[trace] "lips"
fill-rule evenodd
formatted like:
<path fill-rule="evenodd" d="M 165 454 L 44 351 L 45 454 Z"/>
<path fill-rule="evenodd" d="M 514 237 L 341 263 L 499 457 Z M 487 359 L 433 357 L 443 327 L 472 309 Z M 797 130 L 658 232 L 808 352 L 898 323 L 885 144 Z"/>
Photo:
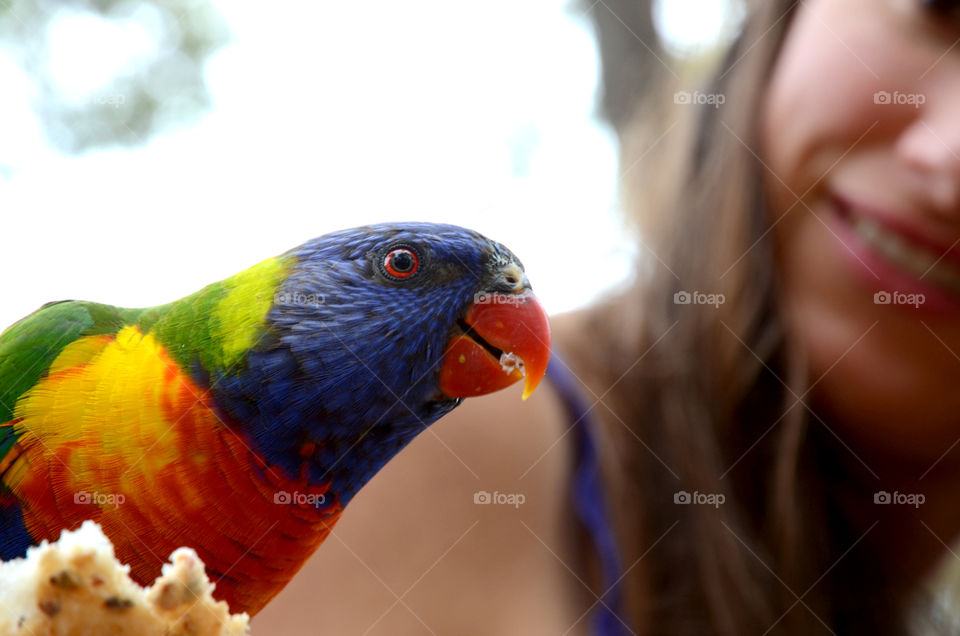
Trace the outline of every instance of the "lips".
<path fill-rule="evenodd" d="M 924 309 L 955 314 L 960 308 L 960 259 L 954 249 L 956 245 L 925 232 L 891 215 L 840 197 L 832 197 L 837 223 L 833 224 L 844 247 L 844 255 L 866 284 L 877 291 L 923 294 L 926 298 Z"/>
<path fill-rule="evenodd" d="M 452 398 L 474 397 L 497 391 L 525 378 L 523 399 L 528 398 L 544 376 L 550 355 L 550 330 L 547 315 L 531 292 L 519 294 L 480 294 L 459 323 L 461 332 L 451 338 L 445 351 L 439 377 L 439 385 L 442 392 Z"/>
<path fill-rule="evenodd" d="M 856 217 L 851 220 L 854 231 L 878 253 L 897 266 L 916 277 L 925 279 L 960 294 L 960 269 L 945 260 L 942 254 L 938 256 L 936 252 L 911 241 L 896 232 L 889 229 L 879 222 L 869 217 Z"/>

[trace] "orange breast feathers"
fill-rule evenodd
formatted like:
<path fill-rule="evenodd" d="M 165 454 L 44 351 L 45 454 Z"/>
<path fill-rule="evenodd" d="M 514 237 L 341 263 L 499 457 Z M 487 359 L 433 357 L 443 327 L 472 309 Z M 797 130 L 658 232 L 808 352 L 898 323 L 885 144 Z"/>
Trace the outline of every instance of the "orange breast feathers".
<path fill-rule="evenodd" d="M 191 380 L 150 333 L 144 335 L 135 327 L 126 327 L 114 336 L 87 336 L 65 347 L 44 378 L 18 400 L 13 423 L 20 439 L 0 467 L 5 482 L 21 504 L 25 526 L 35 540 L 56 539 L 63 528 L 77 528 L 84 519 L 96 519 L 116 546 L 118 559 L 130 565 L 133 578 L 144 585 L 160 574 L 160 566 L 177 546 L 196 548 L 216 586 L 215 597 L 229 601 L 232 611 L 255 613 L 287 583 L 329 532 L 340 515 L 341 505 L 327 498 L 328 485 L 309 485 L 305 478 L 291 479 L 277 467 L 267 465 L 250 447 L 246 439 L 217 418 L 210 395 Z"/>

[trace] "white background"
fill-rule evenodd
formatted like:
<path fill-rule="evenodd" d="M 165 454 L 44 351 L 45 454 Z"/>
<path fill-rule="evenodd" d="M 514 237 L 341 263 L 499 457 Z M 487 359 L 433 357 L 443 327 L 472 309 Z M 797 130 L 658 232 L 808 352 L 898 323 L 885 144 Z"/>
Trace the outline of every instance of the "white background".
<path fill-rule="evenodd" d="M 508 245 L 522 260 L 537 294 L 551 314 L 582 306 L 628 278 L 634 249 L 624 231 L 617 200 L 617 152 L 614 134 L 594 117 L 599 59 L 585 10 L 562 0 L 489 1 L 481 4 L 437 1 L 360 3 L 279 1 L 271 4 L 217 1 L 232 31 L 232 41 L 212 56 L 206 72 L 215 107 L 199 121 L 167 132 L 139 148 L 97 150 L 78 157 L 62 156 L 49 146 L 30 107 L 36 88 L 7 54 L 0 49 L 0 215 L 0 330 L 50 300 L 77 298 L 124 306 L 147 306 L 171 301 L 330 230 L 381 221 L 422 220 L 466 225 Z M 134 19 L 117 25 L 87 15 L 61 12 L 53 22 L 48 66 L 64 96 L 80 100 L 100 91 L 135 58 L 156 52 L 149 30 Z M 671 43 L 700 42 L 715 36 L 718 0 L 661 2 L 657 16 Z"/>

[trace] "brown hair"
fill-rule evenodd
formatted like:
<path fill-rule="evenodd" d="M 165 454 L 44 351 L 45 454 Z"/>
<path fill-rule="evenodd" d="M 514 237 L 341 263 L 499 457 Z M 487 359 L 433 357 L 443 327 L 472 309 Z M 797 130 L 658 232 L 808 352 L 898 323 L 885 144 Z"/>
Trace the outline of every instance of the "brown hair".
<path fill-rule="evenodd" d="M 847 551 L 861 536 L 843 512 L 841 489 L 859 469 L 795 396 L 804 396 L 805 364 L 786 339 L 780 306 L 775 251 L 764 193 L 764 169 L 758 158 L 760 109 L 765 86 L 789 24 L 795 1 L 762 2 L 751 15 L 705 93 L 725 96 L 724 104 L 697 106 L 691 135 L 671 135 L 683 149 L 679 164 L 652 142 L 667 127 L 648 118 L 627 123 L 621 114 L 633 105 L 605 106 L 606 113 L 618 113 L 623 165 L 629 167 L 626 204 L 653 209 L 642 234 L 648 249 L 635 286 L 626 294 L 590 312 L 585 336 L 569 351 L 578 367 L 604 387 L 614 386 L 597 413 L 603 421 L 611 487 L 627 575 L 625 580 L 631 617 L 642 634 L 903 634 L 901 592 L 892 573 L 862 548 Z M 674 294 L 681 291 L 723 294 L 726 302 L 717 307 L 675 303 Z M 674 504 L 680 491 L 724 494 L 725 502 L 717 506 Z M 653 109 L 649 98 L 636 104 L 648 115 Z M 654 94 L 672 105 L 668 90 Z M 605 82 L 614 76 L 606 59 Z"/>

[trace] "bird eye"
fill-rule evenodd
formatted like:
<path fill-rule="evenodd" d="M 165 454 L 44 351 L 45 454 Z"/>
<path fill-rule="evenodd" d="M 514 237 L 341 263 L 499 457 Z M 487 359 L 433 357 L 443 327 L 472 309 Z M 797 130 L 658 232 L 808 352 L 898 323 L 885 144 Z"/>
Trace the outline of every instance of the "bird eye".
<path fill-rule="evenodd" d="M 419 259 L 416 253 L 412 249 L 405 247 L 398 247 L 387 253 L 383 261 L 383 270 L 389 276 L 395 279 L 404 279 L 410 277 L 418 270 L 419 264 Z"/>

